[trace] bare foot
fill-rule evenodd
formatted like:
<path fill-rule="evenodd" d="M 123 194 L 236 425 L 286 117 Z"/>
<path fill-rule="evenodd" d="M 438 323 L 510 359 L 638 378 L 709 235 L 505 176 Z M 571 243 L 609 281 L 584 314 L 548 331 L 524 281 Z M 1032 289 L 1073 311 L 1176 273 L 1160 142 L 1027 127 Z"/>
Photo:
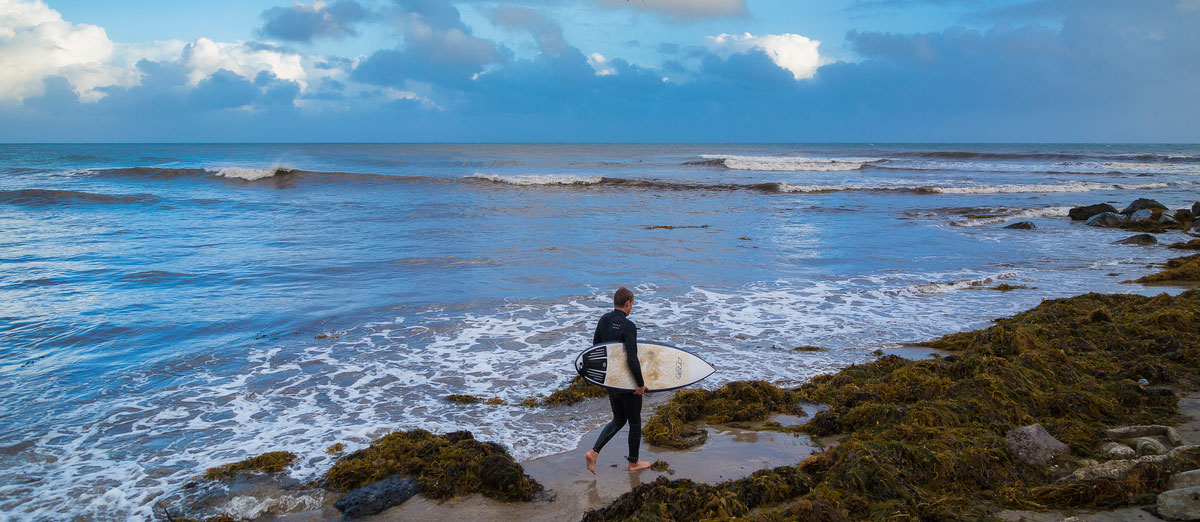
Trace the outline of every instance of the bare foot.
<path fill-rule="evenodd" d="M 640 460 L 635 463 L 630 463 L 628 467 L 628 471 L 636 471 L 649 468 L 652 464 L 649 462 Z"/>
<path fill-rule="evenodd" d="M 598 456 L 597 452 L 593 450 L 589 450 L 585 456 L 586 462 L 586 466 L 589 471 L 595 475 L 597 469 L 595 469 Z"/>

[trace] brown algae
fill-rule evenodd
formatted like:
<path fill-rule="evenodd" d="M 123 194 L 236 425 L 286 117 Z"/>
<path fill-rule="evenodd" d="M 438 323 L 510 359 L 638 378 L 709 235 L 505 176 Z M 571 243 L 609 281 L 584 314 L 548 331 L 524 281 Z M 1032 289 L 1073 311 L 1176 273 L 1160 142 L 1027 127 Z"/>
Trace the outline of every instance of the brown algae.
<path fill-rule="evenodd" d="M 543 486 L 524 473 L 523 467 L 511 457 L 503 446 L 495 443 L 477 441 L 469 431 L 461 431 L 440 435 L 419 429 L 390 433 L 375 441 L 368 447 L 354 452 L 338 460 L 324 476 L 326 486 L 337 491 L 350 491 L 395 474 L 412 475 L 424 496 L 433 499 L 442 499 L 476 493 L 501 501 L 530 501 L 543 490 Z"/>
<path fill-rule="evenodd" d="M 729 383 L 714 391 L 696 389 L 679 391 L 668 403 L 656 409 L 654 414 L 644 426 L 642 433 L 645 440 L 654 445 L 680 449 L 693 447 L 706 441 L 707 432 L 690 425 L 696 421 L 701 420 L 716 424 L 765 420 L 772 413 L 783 413 L 801 416 L 806 414 L 802 411 L 799 393 L 782 389 L 763 381 L 740 381 Z"/>
<path fill-rule="evenodd" d="M 1148 275 L 1133 281 L 1136 283 L 1158 283 L 1178 281 L 1185 282 L 1200 281 L 1200 254 L 1194 254 L 1194 255 L 1171 259 L 1166 262 L 1163 266 L 1163 270 L 1157 273 Z"/>
<path fill-rule="evenodd" d="M 258 472 L 273 473 L 280 472 L 297 458 L 296 454 L 284 451 L 276 451 L 263 454 L 238 462 L 212 468 L 208 468 L 202 478 L 208 480 L 217 480 L 230 477 L 243 472 Z"/>

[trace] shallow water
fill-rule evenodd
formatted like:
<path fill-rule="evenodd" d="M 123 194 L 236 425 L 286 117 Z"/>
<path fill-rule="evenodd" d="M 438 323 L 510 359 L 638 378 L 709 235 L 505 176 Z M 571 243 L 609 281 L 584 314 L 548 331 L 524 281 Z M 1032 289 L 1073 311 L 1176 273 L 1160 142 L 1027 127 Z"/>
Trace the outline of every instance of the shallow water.
<path fill-rule="evenodd" d="M 1119 284 L 1150 271 L 1147 265 L 1179 254 L 1164 248 L 1110 245 L 1131 233 L 1082 226 L 1064 217 L 1069 206 L 1108 201 L 1121 208 L 1137 197 L 1152 197 L 1174 208 L 1191 207 L 1200 181 L 1200 147 L 1141 145 L 613 145 L 0 145 L 0 354 L 0 515 L 32 519 L 150 518 L 154 501 L 169 499 L 206 467 L 285 447 L 303 456 L 291 474 L 305 479 L 330 465 L 323 448 L 342 441 L 352 450 L 391 428 L 470 429 L 481 439 L 501 441 L 522 461 L 574 448 L 580 437 L 606 420 L 572 421 L 570 413 L 512 407 L 454 406 L 440 399 L 451 392 L 500 397 L 512 403 L 562 386 L 616 285 L 629 285 L 638 295 L 632 318 L 644 336 L 699 352 L 720 370 L 704 387 L 747 377 L 791 383 L 869 358 L 875 349 L 981 326 L 1049 299 L 1092 291 L 1151 293 L 1176 290 Z M 1037 288 L 1003 293 L 979 289 L 1001 282 Z M 1021 219 L 1037 223 L 1033 232 L 1002 228 Z M 798 354 L 788 348 L 809 343 L 830 351 Z M 1185 238 L 1178 232 L 1159 236 L 1164 243 Z"/>

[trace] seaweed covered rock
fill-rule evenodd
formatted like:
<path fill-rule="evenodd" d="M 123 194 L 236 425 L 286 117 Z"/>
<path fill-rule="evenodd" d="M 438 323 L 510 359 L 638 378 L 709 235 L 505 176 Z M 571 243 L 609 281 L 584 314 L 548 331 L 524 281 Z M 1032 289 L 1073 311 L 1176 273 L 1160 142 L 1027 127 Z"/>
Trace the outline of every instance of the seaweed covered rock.
<path fill-rule="evenodd" d="M 642 435 L 649 444 L 679 449 L 691 447 L 701 444 L 706 440 L 706 432 L 688 425 L 701 419 L 716 424 L 765 420 L 772 412 L 803 415 L 798 393 L 777 387 L 764 381 L 738 381 L 729 383 L 714 391 L 700 389 L 680 391 L 667 403 L 657 408 L 649 421 L 644 425 Z"/>
<path fill-rule="evenodd" d="M 357 518 L 376 514 L 406 501 L 417 493 L 419 488 L 416 481 L 401 475 L 394 475 L 354 490 L 349 493 L 335 503 L 334 507 L 343 513 L 344 518 Z"/>
<path fill-rule="evenodd" d="M 1113 244 L 1137 245 L 1142 246 L 1154 245 L 1158 244 L 1157 238 L 1150 234 L 1138 234 L 1122 240 L 1117 241 Z"/>
<path fill-rule="evenodd" d="M 652 482 L 640 485 L 620 497 L 610 505 L 601 509 L 588 511 L 582 520 L 588 522 L 611 520 L 637 520 L 690 521 L 727 519 L 747 515 L 750 510 L 760 506 L 794 498 L 809 491 L 811 479 L 796 466 L 787 466 L 768 470 L 761 470 L 748 477 L 712 486 L 685 479 L 671 480 L 661 477 Z"/>
<path fill-rule="evenodd" d="M 1193 255 L 1169 260 L 1164 264 L 1164 269 L 1157 273 L 1148 275 L 1133 281 L 1136 283 L 1159 283 L 1200 281 L 1200 254 Z"/>
<path fill-rule="evenodd" d="M 1168 248 L 1184 250 L 1200 250 L 1200 239 L 1196 239 L 1185 242 L 1181 242 L 1169 244 Z"/>
<path fill-rule="evenodd" d="M 588 398 L 601 398 L 607 395 L 606 389 L 600 386 L 586 382 L 582 377 L 577 376 L 564 388 L 553 392 L 540 403 L 545 406 L 563 406 L 570 405 Z"/>
<path fill-rule="evenodd" d="M 279 451 L 271 452 L 249 458 L 245 460 L 217 467 L 207 469 L 203 477 L 207 480 L 217 480 L 230 477 L 242 472 L 253 472 L 276 473 L 281 471 L 298 457 L 291 452 Z"/>
<path fill-rule="evenodd" d="M 1006 435 L 1006 442 L 1011 452 L 1015 455 L 1017 459 L 1028 464 L 1046 464 L 1056 457 L 1069 452 L 1069 447 L 1049 434 L 1041 424 L 1034 424 L 1018 428 L 1011 429 Z"/>
<path fill-rule="evenodd" d="M 1028 221 L 1022 221 L 1020 222 L 1013 223 L 1003 227 L 1006 229 L 1030 230 L 1037 229 L 1036 225 L 1032 222 Z"/>
<path fill-rule="evenodd" d="M 1068 214 L 1069 218 L 1073 220 L 1087 220 L 1098 214 L 1105 213 L 1117 213 L 1117 209 L 1111 205 L 1106 203 L 1071 208 Z"/>
<path fill-rule="evenodd" d="M 1137 199 L 1119 213 L 1129 215 L 1141 210 L 1167 210 L 1166 206 L 1152 199 L 1144 198 Z"/>
<path fill-rule="evenodd" d="M 525 474 L 523 469 L 508 453 L 504 447 L 494 443 L 476 441 L 470 432 L 462 431 L 439 435 L 418 429 L 389 434 L 373 442 L 370 447 L 354 452 L 338 460 L 325 475 L 325 483 L 334 490 L 349 491 L 397 474 L 412 475 L 424 496 L 435 499 L 478 493 L 502 501 L 530 501 L 544 487 Z"/>

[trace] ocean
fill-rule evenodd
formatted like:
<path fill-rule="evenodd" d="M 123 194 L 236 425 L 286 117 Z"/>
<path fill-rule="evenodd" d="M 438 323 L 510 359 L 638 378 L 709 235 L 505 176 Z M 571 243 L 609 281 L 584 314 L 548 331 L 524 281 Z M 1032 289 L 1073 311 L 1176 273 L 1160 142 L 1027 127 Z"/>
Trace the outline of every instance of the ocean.
<path fill-rule="evenodd" d="M 580 417 L 578 408 L 527 408 L 515 403 L 559 388 L 571 380 L 573 356 L 590 344 L 592 329 L 619 285 L 634 289 L 639 336 L 696 351 L 719 370 L 702 387 L 748 378 L 789 384 L 873 358 L 873 351 L 975 328 L 1054 298 L 1090 292 L 1154 294 L 1179 290 L 1120 283 L 1154 271 L 1149 265 L 1179 255 L 1165 248 L 1111 244 L 1133 233 L 1085 226 L 1066 217 L 1069 207 L 1111 201 L 1118 209 L 1143 196 L 1183 209 L 1200 199 L 1200 145 L 735 144 L 0 145 L 0 473 L 0 520 L 147 520 L 205 468 L 279 449 L 301 455 L 288 474 L 303 481 L 321 474 L 332 462 L 324 448 L 341 441 L 350 451 L 393 429 L 471 430 L 477 438 L 502 443 L 521 461 L 566 451 L 608 418 Z M 443 398 L 460 393 L 504 399 L 511 406 L 455 405 Z M 1034 231 L 1003 228 L 1016 221 L 1033 221 Z M 1159 235 L 1162 243 L 1187 239 L 1180 231 Z M 793 353 L 798 345 L 818 345 L 829 351 Z M 1002 283 L 1030 287 L 1007 292 L 987 289 Z"/>

